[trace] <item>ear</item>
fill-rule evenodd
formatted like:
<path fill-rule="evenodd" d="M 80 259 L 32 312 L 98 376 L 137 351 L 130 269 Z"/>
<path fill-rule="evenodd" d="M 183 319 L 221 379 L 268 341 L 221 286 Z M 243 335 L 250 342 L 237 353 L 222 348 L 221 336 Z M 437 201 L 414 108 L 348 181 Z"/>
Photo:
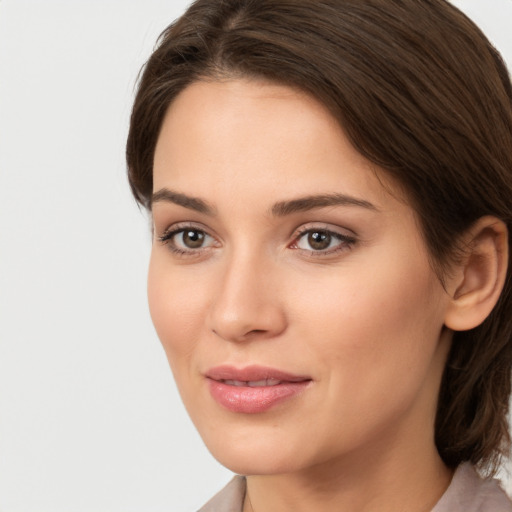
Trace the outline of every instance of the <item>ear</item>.
<path fill-rule="evenodd" d="M 486 216 L 479 219 L 468 231 L 464 236 L 462 241 L 465 252 L 461 262 L 456 266 L 447 283 L 450 300 L 446 311 L 445 324 L 448 328 L 457 331 L 469 330 L 481 324 L 490 313 L 496 304 L 504 286 L 507 271 L 508 257 L 508 235 L 507 228 L 504 222 L 495 217 Z"/>

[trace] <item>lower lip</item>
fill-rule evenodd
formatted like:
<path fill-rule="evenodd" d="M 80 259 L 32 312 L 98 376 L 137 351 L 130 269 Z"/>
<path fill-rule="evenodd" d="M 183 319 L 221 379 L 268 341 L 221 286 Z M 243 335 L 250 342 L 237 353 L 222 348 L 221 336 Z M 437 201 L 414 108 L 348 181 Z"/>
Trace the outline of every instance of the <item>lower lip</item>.
<path fill-rule="evenodd" d="M 266 411 L 278 404 L 283 402 L 299 394 L 308 386 L 311 381 L 290 382 L 286 382 L 273 386 L 250 387 L 248 386 L 235 386 L 226 384 L 222 382 L 209 379 L 209 387 L 211 395 L 220 405 L 233 412 L 250 414 L 261 413 Z"/>

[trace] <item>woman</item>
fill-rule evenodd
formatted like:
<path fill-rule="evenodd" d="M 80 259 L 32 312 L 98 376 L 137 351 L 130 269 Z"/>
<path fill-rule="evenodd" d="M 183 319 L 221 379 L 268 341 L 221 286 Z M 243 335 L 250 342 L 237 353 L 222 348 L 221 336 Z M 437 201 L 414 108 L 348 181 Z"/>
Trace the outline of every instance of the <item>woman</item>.
<path fill-rule="evenodd" d="M 494 481 L 479 478 L 473 467 L 492 474 L 510 445 L 506 417 L 510 392 L 511 344 L 511 283 L 508 245 L 512 214 L 512 89 L 504 64 L 484 36 L 463 14 L 443 0 L 198 0 L 164 34 L 143 72 L 133 110 L 127 150 L 130 183 L 136 199 L 152 213 L 154 236 L 148 287 L 151 313 L 187 410 L 214 457 L 239 475 L 203 511 L 351 510 L 356 511 L 510 511 L 512 504 Z"/>

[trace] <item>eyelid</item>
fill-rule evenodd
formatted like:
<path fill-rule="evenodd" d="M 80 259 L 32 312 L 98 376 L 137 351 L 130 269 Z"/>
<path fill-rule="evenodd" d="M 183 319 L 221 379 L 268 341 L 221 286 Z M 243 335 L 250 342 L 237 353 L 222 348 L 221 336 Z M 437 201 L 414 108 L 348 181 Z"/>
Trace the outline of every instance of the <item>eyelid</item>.
<path fill-rule="evenodd" d="M 203 255 L 212 248 L 217 247 L 220 245 L 217 237 L 212 234 L 209 229 L 200 223 L 189 221 L 184 221 L 172 224 L 165 229 L 161 235 L 157 235 L 157 240 L 163 245 L 167 246 L 169 251 L 175 256 L 183 258 L 193 258 Z M 177 245 L 173 238 L 180 233 L 187 231 L 198 231 L 203 233 L 213 241 L 208 245 L 195 248 L 184 248 Z"/>
<path fill-rule="evenodd" d="M 156 235 L 157 239 L 163 242 L 165 238 L 177 232 L 188 229 L 201 231 L 214 238 L 209 229 L 201 223 L 193 221 L 180 221 L 169 225 L 162 231 L 160 235 Z M 155 234 L 157 231 L 155 228 Z"/>
<path fill-rule="evenodd" d="M 316 230 L 329 232 L 333 234 L 348 238 L 357 238 L 358 236 L 356 232 L 346 227 L 338 226 L 337 225 L 324 222 L 308 222 L 301 225 L 294 229 L 293 233 L 292 238 L 296 238 L 304 233 Z"/>
<path fill-rule="evenodd" d="M 354 231 L 330 224 L 322 223 L 315 223 L 313 222 L 302 225 L 293 232 L 291 245 L 290 243 L 288 247 L 295 250 L 304 252 L 311 256 L 318 257 L 328 257 L 351 249 L 353 245 L 357 242 L 357 236 Z M 305 249 L 298 247 L 298 243 L 303 236 L 313 232 L 325 232 L 338 239 L 339 243 L 334 247 L 323 250 Z"/>

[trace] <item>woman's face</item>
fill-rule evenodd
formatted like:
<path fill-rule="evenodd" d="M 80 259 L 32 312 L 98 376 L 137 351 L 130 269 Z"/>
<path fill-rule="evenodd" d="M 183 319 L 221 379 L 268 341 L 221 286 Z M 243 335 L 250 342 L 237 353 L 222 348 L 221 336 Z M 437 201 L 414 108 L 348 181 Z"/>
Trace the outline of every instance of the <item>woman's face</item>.
<path fill-rule="evenodd" d="M 334 118 L 315 99 L 287 87 L 242 80 L 194 83 L 181 93 L 168 110 L 158 141 L 154 161 L 154 239 L 149 272 L 149 301 L 152 318 L 169 360 L 187 410 L 212 454 L 233 471 L 251 474 L 297 471 L 350 459 L 369 462 L 390 452 L 410 457 L 434 450 L 433 425 L 439 384 L 451 336 L 443 327 L 448 298 L 429 264 L 428 254 L 412 209 L 396 186 L 352 148 Z"/>

